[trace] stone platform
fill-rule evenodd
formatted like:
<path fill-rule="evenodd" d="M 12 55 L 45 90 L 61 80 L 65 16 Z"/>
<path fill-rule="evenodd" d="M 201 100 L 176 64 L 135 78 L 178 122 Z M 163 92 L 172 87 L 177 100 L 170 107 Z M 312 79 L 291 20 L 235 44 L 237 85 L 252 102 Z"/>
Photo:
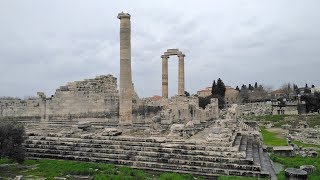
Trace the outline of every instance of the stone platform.
<path fill-rule="evenodd" d="M 75 127 L 74 123 L 63 123 L 63 126 L 56 122 L 50 122 L 41 124 L 27 125 L 27 130 L 28 138 L 25 143 L 28 158 L 46 158 L 105 163 L 130 166 L 134 168 L 156 171 L 167 172 L 188 173 L 208 177 L 212 177 L 222 175 L 231 175 L 261 177 L 270 177 L 271 165 L 270 160 L 266 152 L 263 151 L 259 136 L 249 132 L 241 132 L 234 130 L 227 135 L 219 134 L 219 142 L 213 135 L 210 141 L 201 135 L 211 131 L 212 126 L 206 128 L 192 137 L 188 138 L 176 137 L 170 137 L 165 134 L 158 136 L 132 135 L 131 132 L 125 132 L 119 136 L 103 136 L 101 132 L 104 129 L 94 128 L 85 132 Z"/>

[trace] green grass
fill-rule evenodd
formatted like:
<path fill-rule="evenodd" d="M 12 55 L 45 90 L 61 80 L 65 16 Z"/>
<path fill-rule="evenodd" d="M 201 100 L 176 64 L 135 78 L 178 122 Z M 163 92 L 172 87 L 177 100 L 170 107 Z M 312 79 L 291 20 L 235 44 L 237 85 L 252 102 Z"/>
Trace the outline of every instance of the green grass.
<path fill-rule="evenodd" d="M 32 166 L 37 168 L 20 168 L 17 166 L 10 166 L 9 171 L 1 172 L 0 168 L 0 176 L 7 177 L 11 177 L 15 175 L 24 175 L 24 177 L 30 177 L 34 179 L 43 177 L 48 179 L 52 179 L 55 177 L 65 177 L 68 175 L 87 175 L 91 176 L 95 179 L 100 180 L 111 179 L 118 180 L 116 179 L 123 180 L 121 179 L 134 180 L 153 179 L 168 180 L 170 179 L 175 180 L 194 179 L 195 177 L 191 175 L 186 174 L 168 173 L 163 173 L 159 175 L 154 175 L 142 170 L 135 169 L 125 166 L 118 166 L 107 164 L 100 163 L 80 162 L 61 160 L 42 159 L 40 160 L 26 160 L 23 165 L 26 166 Z M 9 163 L 8 159 L 0 159 L 0 165 Z M 201 177 L 197 177 L 197 179 L 201 179 Z"/>
<path fill-rule="evenodd" d="M 277 134 L 266 130 L 267 129 L 261 128 L 261 131 L 263 139 L 263 143 L 268 146 L 287 146 L 287 142 L 286 139 L 284 139 L 276 137 Z"/>
<path fill-rule="evenodd" d="M 308 174 L 308 176 L 309 180 L 318 180 L 320 176 L 320 158 L 314 158 L 306 157 L 308 158 L 298 157 L 283 157 L 275 155 L 271 155 L 271 159 L 275 162 L 277 162 L 284 165 L 284 169 L 285 168 L 291 167 L 298 168 L 302 165 L 313 165 L 316 167 L 316 171 L 314 173 Z M 282 172 L 277 175 L 279 180 L 284 180 L 285 178 L 283 170 Z"/>
<path fill-rule="evenodd" d="M 164 173 L 160 175 L 159 179 L 162 180 L 192 180 L 195 178 L 192 175 L 186 174 L 181 175 L 176 173 Z"/>
<path fill-rule="evenodd" d="M 264 178 L 247 177 L 239 176 L 220 176 L 219 175 L 218 180 L 259 180 L 257 179 L 262 180 L 268 180 Z"/>
<path fill-rule="evenodd" d="M 262 116 L 252 116 L 244 117 L 249 120 L 262 121 L 266 121 L 273 122 L 275 127 L 281 127 L 281 125 L 283 125 L 287 123 L 285 120 L 286 117 L 289 117 L 289 115 L 266 115 Z M 292 114 L 291 116 L 293 116 Z"/>
<path fill-rule="evenodd" d="M 200 177 L 194 177 L 193 175 L 187 174 L 170 173 L 152 174 L 148 172 L 141 170 L 135 169 L 125 166 L 117 166 L 108 164 L 98 163 L 85 162 L 81 162 L 62 160 L 41 159 L 39 160 L 26 160 L 23 165 L 26 166 L 32 166 L 37 168 L 28 168 L 27 170 L 24 168 L 20 169 L 16 166 L 11 166 L 9 172 L 4 173 L 0 171 L 0 177 L 9 177 L 10 173 L 11 175 L 22 175 L 33 179 L 42 178 L 46 178 L 49 180 L 54 179 L 54 177 L 65 177 L 68 175 L 89 175 L 95 179 L 93 180 L 104 180 L 108 179 L 117 180 L 186 180 L 203 179 Z M 253 177 L 231 176 L 219 176 L 217 180 L 255 180 L 258 179 Z M 8 159 L 0 159 L 0 164 L 6 164 L 10 163 Z"/>
<path fill-rule="evenodd" d="M 9 160 L 7 158 L 0 158 L 0 166 L 1 164 L 5 164 L 9 163 Z"/>
<path fill-rule="evenodd" d="M 293 143 L 300 147 L 306 148 L 307 147 L 314 147 L 320 149 L 320 145 L 313 144 L 309 144 L 298 141 L 293 141 Z"/>

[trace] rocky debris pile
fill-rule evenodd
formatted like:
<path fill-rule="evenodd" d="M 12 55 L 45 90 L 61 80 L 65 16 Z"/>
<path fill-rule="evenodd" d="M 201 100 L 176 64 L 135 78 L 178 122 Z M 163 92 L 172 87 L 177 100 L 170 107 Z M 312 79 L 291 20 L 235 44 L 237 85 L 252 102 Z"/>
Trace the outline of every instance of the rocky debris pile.
<path fill-rule="evenodd" d="M 122 134 L 122 131 L 116 128 L 105 128 L 102 133 L 101 135 L 104 136 L 118 136 Z"/>
<path fill-rule="evenodd" d="M 316 171 L 316 167 L 312 165 L 303 165 L 299 167 L 301 168 L 299 169 L 306 171 L 307 173 L 311 173 Z"/>
<path fill-rule="evenodd" d="M 83 130 L 84 131 L 88 131 L 92 126 L 93 125 L 89 122 L 79 122 L 78 124 L 78 128 Z"/>

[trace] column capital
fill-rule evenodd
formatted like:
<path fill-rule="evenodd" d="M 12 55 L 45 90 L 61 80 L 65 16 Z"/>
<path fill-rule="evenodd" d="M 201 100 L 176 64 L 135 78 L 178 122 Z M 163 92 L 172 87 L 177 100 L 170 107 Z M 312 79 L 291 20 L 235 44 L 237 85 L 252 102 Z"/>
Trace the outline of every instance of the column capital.
<path fill-rule="evenodd" d="M 161 55 L 161 59 L 162 58 L 168 59 L 170 57 L 167 55 Z"/>
<path fill-rule="evenodd" d="M 185 57 L 185 54 L 179 54 L 177 55 L 180 59 L 181 56 L 182 58 Z"/>
<path fill-rule="evenodd" d="M 122 18 L 126 18 L 130 19 L 131 15 L 128 13 L 127 13 L 122 12 L 118 14 L 117 18 L 121 20 Z"/>

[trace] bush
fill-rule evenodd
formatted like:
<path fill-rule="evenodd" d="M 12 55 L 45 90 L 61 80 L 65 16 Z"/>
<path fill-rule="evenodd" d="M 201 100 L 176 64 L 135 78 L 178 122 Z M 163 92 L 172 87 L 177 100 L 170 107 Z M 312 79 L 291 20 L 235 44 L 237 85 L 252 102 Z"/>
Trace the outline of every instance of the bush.
<path fill-rule="evenodd" d="M 0 157 L 4 158 L 5 157 L 10 159 L 19 163 L 23 162 L 25 158 L 25 150 L 23 145 L 22 144 L 25 140 L 26 138 L 24 126 L 14 121 L 1 121 L 0 124 Z"/>

